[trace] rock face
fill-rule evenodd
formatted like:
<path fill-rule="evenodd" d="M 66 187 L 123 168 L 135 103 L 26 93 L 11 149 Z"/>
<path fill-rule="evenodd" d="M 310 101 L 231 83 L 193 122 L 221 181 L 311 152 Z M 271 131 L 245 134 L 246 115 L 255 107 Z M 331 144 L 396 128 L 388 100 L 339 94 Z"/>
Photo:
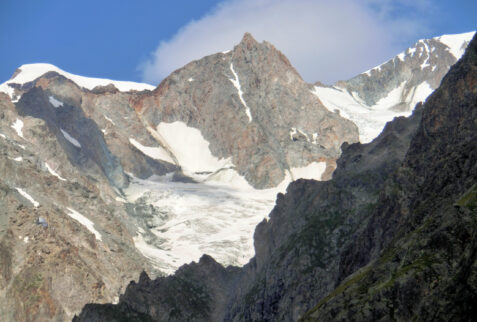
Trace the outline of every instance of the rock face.
<path fill-rule="evenodd" d="M 69 320 L 86 303 L 91 301 L 108 302 L 114 301 L 123 289 L 126 282 L 137 277 L 138 272 L 149 265 L 134 247 L 126 213 L 121 203 L 115 200 L 116 195 L 108 180 L 99 181 L 87 176 L 71 162 L 68 147 L 49 124 L 49 119 L 44 120 L 25 115 L 21 116 L 8 96 L 0 92 L 0 213 L 0 314 L 2 321 L 26 321 Z M 39 109 L 45 108 L 39 104 Z"/>
<path fill-rule="evenodd" d="M 476 227 L 477 137 L 476 105 L 477 99 L 477 37 L 470 44 L 466 54 L 449 72 L 436 92 L 409 119 L 399 118 L 387 125 L 382 134 L 370 144 L 345 146 L 332 180 L 327 182 L 300 180 L 291 184 L 285 195 L 279 195 L 269 221 L 265 221 L 257 227 L 255 235 L 256 256 L 242 269 L 222 268 L 205 256 L 200 262 L 182 267 L 176 275 L 151 281 L 144 274 L 139 283 L 131 283 L 117 305 L 87 305 L 76 321 L 115 321 L 121 313 L 144 319 L 176 321 L 185 320 L 239 321 L 244 320 L 295 320 L 302 317 L 306 320 L 411 320 L 415 318 L 426 320 L 471 320 L 475 315 L 476 285 Z M 175 295 L 165 298 L 168 287 L 174 287 Z"/>
<path fill-rule="evenodd" d="M 374 212 L 366 228 L 340 257 L 340 280 L 346 278 L 335 291 L 325 298 L 306 316 L 310 319 L 327 320 L 347 320 L 351 318 L 361 320 L 410 320 L 417 317 L 421 320 L 472 320 L 475 316 L 477 262 L 475 237 L 476 233 L 477 131 L 477 37 L 473 38 L 464 56 L 444 78 L 440 87 L 427 101 L 420 127 L 412 142 L 403 164 L 387 183 Z"/>
<path fill-rule="evenodd" d="M 141 141 L 144 146 L 154 146 L 154 140 L 140 122 L 130 107 L 129 102 L 133 94 L 121 93 L 111 84 L 109 89 L 105 87 L 96 87 L 91 91 L 80 87 L 70 80 L 55 72 L 49 72 L 19 88 L 23 92 L 20 100 L 15 104 L 20 115 L 27 115 L 43 119 L 67 152 L 69 160 L 86 174 L 100 180 L 105 177 L 115 187 L 120 189 L 127 186 L 127 180 L 123 170 L 141 178 L 145 178 L 154 174 L 161 175 L 178 169 L 173 164 L 152 158 L 137 148 L 139 142 L 135 145 L 131 143 L 131 139 Z"/>
<path fill-rule="evenodd" d="M 93 80 L 70 75 L 56 68 L 40 64 L 22 66 L 8 82 L 8 96 L 0 92 L 0 148 L 3 156 L 0 160 L 1 185 L 0 240 L 0 264 L 2 271 L 0 286 L 0 317 L 5 321 L 70 320 L 85 304 L 92 301 L 107 302 L 115 301 L 129 281 L 138 277 L 140 272 L 145 269 L 154 273 L 147 260 L 135 247 L 132 237 L 136 235 L 136 227 L 125 206 L 121 191 L 129 184 L 127 173 L 141 178 L 168 173 L 178 169 L 175 165 L 156 158 L 147 150 L 158 146 L 139 120 L 129 103 L 131 96 L 138 95 L 137 91 L 119 92 L 115 85 L 123 89 L 130 87 L 141 89 L 141 85 L 117 82 L 107 86 L 99 86 L 108 80 Z"/>
<path fill-rule="evenodd" d="M 340 147 L 343 142 L 353 143 L 357 141 L 357 127 L 337 114 L 327 110 L 309 91 L 309 85 L 303 81 L 284 55 L 267 42 L 257 43 L 250 34 L 246 34 L 241 42 L 230 52 L 212 55 L 191 63 L 173 73 L 161 83 L 152 95 L 145 95 L 134 102 L 134 107 L 144 123 L 154 129 L 161 123 L 183 122 L 191 127 L 199 129 L 204 138 L 210 143 L 209 149 L 216 158 L 230 158 L 236 170 L 254 187 L 261 188 L 277 186 L 284 178 L 291 168 L 304 167 L 312 162 L 327 161 L 331 167 L 340 154 Z"/>

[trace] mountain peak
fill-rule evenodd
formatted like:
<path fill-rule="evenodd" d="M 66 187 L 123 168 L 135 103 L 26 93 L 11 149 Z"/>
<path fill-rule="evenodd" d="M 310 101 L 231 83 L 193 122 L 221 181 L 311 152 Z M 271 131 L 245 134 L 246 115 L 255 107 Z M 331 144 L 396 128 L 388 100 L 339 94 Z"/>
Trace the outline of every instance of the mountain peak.
<path fill-rule="evenodd" d="M 91 90 L 97 86 L 105 86 L 112 84 L 121 91 L 127 91 L 134 90 L 138 91 L 147 90 L 153 90 L 155 87 L 149 84 L 132 82 L 130 81 L 119 81 L 100 78 L 88 77 L 72 74 L 61 69 L 54 65 L 46 63 L 34 63 L 30 64 L 25 64 L 16 69 L 16 70 L 10 79 L 0 85 L 0 92 L 4 92 L 13 97 L 14 92 L 13 87 L 8 84 L 24 84 L 32 81 L 49 72 L 55 72 L 71 80 L 81 87 Z"/>
<path fill-rule="evenodd" d="M 245 46 L 249 49 L 258 45 L 259 44 L 256 39 L 252 36 L 252 34 L 248 32 L 245 32 L 240 43 L 240 45 L 244 45 Z"/>

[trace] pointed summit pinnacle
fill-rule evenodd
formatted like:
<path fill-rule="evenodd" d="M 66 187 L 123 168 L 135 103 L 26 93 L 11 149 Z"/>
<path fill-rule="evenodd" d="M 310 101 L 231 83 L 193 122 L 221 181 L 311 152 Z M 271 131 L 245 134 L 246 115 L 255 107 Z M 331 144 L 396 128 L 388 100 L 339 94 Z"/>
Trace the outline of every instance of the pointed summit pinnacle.
<path fill-rule="evenodd" d="M 245 33 L 240 43 L 240 45 L 246 46 L 249 49 L 253 47 L 258 45 L 259 44 L 249 32 L 245 32 Z"/>

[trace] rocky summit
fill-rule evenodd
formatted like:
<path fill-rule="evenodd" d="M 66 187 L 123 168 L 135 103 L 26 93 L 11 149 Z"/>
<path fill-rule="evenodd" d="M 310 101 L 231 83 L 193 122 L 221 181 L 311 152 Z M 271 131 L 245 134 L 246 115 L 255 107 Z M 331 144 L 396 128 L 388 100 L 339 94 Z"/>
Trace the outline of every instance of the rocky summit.
<path fill-rule="evenodd" d="M 325 162 L 328 168 L 334 169 L 334 163 L 340 153 L 340 147 L 343 142 L 355 143 L 358 139 L 358 129 L 353 123 L 330 111 L 319 102 L 309 90 L 309 85 L 304 82 L 285 56 L 268 42 L 259 43 L 247 32 L 239 44 L 231 51 L 208 56 L 200 60 L 192 62 L 171 74 L 153 91 L 152 95 L 146 95 L 134 101 L 133 106 L 139 116 L 146 126 L 156 130 L 158 138 L 166 139 L 161 133 L 168 131 L 162 124 L 181 122 L 190 127 L 199 129 L 202 136 L 209 142 L 211 154 L 220 159 L 230 159 L 230 165 L 255 188 L 266 188 L 276 186 L 282 182 L 287 174 L 295 178 L 294 168 L 302 168 L 314 162 Z M 204 167 L 194 167 L 182 164 L 179 156 L 178 162 L 189 173 L 216 170 Z M 170 142 L 164 142 L 163 146 L 167 148 L 174 154 L 175 145 Z"/>
<path fill-rule="evenodd" d="M 352 79 L 331 85 L 305 83 L 285 56 L 269 42 L 258 43 L 248 32 L 231 51 L 214 54 L 185 65 L 163 80 L 158 86 L 77 76 L 48 64 L 23 64 L 0 88 L 0 312 L 1 321 L 201 321 L 349 320 L 356 316 L 363 320 L 387 319 L 408 320 L 418 315 L 429 321 L 439 315 L 449 319 L 473 316 L 471 303 L 475 300 L 474 256 L 476 134 L 475 105 L 476 40 L 471 41 L 474 33 L 444 36 L 421 41 L 389 61 Z"/>

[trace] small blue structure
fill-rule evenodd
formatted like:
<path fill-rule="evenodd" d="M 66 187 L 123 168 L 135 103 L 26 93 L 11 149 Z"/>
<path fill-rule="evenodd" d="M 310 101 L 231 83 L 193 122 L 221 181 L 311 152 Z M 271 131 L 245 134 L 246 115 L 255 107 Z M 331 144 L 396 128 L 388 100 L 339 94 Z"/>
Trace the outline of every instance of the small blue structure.
<path fill-rule="evenodd" d="M 38 217 L 37 222 L 35 222 L 39 225 L 42 225 L 43 228 L 47 228 L 48 227 L 48 223 L 47 223 L 46 219 L 45 219 L 42 217 Z"/>

